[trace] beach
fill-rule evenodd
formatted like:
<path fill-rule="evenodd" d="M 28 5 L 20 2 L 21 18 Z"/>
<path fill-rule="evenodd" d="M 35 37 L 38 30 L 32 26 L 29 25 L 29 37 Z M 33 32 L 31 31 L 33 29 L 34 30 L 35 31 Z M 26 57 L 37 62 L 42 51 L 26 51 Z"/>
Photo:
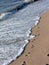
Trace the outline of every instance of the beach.
<path fill-rule="evenodd" d="M 44 64 L 48 65 L 48 60 L 49 52 L 48 54 L 49 45 L 48 41 L 49 29 L 48 31 L 49 25 L 48 27 L 49 21 L 48 23 L 49 19 L 49 12 L 45 12 L 48 10 L 49 10 L 49 0 L 40 0 L 35 2 L 29 3 L 23 3 L 23 1 L 21 0 L 22 1 L 18 0 L 10 0 L 12 1 L 8 0 L 9 1 L 5 0 L 1 0 L 0 5 L 1 6 L 0 9 L 0 65 L 43 65 L 41 64 L 46 65 Z M 19 5 L 17 10 L 17 7 L 18 3 L 20 6 Z"/>
<path fill-rule="evenodd" d="M 48 58 L 49 54 L 49 11 L 47 11 L 47 12 L 42 14 L 41 17 L 41 18 L 38 25 L 35 26 L 32 30 L 32 34 L 36 35 L 35 36 L 35 38 L 31 39 L 29 43 L 26 47 L 24 52 L 18 59 L 14 61 L 10 64 L 8 65 L 48 65 L 49 63 L 49 56 Z"/>

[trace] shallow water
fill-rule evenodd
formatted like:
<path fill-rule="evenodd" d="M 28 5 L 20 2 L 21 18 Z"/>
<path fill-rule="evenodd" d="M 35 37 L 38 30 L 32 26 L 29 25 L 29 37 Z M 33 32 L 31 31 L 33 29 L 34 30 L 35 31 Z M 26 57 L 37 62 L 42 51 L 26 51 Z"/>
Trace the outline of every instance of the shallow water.
<path fill-rule="evenodd" d="M 48 9 L 49 9 L 49 0 L 42 0 L 28 5 L 24 8 L 20 10 L 17 12 L 17 10 L 14 10 L 4 13 L 5 10 L 9 10 L 11 8 L 16 6 L 16 2 L 20 3 L 20 1 L 12 0 L 6 0 L 5 1 L 3 0 L 0 1 L 0 6 L 1 6 L 3 7 L 0 7 L 0 14 L 1 12 L 0 17 L 0 65 L 4 65 L 8 64 L 13 60 L 15 60 L 17 56 L 21 54 L 21 53 L 24 49 L 24 46 L 29 42 L 27 40 L 31 37 L 29 35 L 31 32 L 31 28 L 32 28 L 36 25 L 37 25 L 38 22 L 40 17 L 39 16 Z M 3 5 L 7 5 L 7 6 L 6 7 L 2 5 L 4 4 L 1 3 L 5 2 L 4 3 L 6 2 L 6 4 L 5 4 Z M 9 6 L 10 1 L 11 3 Z M 8 4 L 7 3 L 7 1 L 8 1 Z M 21 3 L 23 2 L 22 0 Z"/>

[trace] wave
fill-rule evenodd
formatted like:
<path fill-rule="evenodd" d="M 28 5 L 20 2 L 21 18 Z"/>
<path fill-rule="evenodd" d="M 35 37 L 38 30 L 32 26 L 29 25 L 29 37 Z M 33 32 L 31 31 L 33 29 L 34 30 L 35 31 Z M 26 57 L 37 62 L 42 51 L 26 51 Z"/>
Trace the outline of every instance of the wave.
<path fill-rule="evenodd" d="M 24 40 L 24 43 L 21 47 L 19 51 L 13 58 L 13 59 L 8 60 L 2 65 L 6 65 L 9 64 L 15 60 L 20 56 L 22 56 L 20 55 L 24 52 L 26 45 L 30 42 L 28 41 L 36 36 L 31 34 L 30 34 L 32 30 L 32 28 L 28 30 L 27 34 L 27 38 L 28 39 Z M 35 19 L 36 21 L 35 22 L 35 26 L 39 23 L 40 17 L 38 15 Z M 38 22 L 37 23 L 37 21 L 38 21 Z"/>
<path fill-rule="evenodd" d="M 3 0 L 1 1 L 0 2 L 0 13 L 7 12 L 11 11 L 15 9 L 19 6 L 21 6 L 24 2 L 24 0 L 10 0 L 12 1 L 8 0 Z M 5 3 L 6 3 L 6 4 L 5 5 Z"/>
<path fill-rule="evenodd" d="M 1 20 L 9 13 L 1 13 L 0 16 L 0 20 Z"/>

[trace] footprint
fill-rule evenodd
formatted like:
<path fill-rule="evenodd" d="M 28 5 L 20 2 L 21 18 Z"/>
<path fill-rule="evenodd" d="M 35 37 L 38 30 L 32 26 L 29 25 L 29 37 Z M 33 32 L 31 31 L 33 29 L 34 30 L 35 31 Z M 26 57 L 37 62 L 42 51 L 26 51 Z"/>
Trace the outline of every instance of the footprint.
<path fill-rule="evenodd" d="M 34 36 L 37 37 L 37 35 Z"/>
<path fill-rule="evenodd" d="M 32 42 L 34 42 L 33 39 Z"/>
<path fill-rule="evenodd" d="M 26 65 L 26 64 L 25 60 L 22 65 Z"/>
<path fill-rule="evenodd" d="M 37 30 L 38 33 L 40 30 Z"/>
<path fill-rule="evenodd" d="M 40 34 L 37 35 L 40 36 Z"/>
<path fill-rule="evenodd" d="M 30 54 L 30 52 L 27 53 Z"/>
<path fill-rule="evenodd" d="M 39 26 L 38 29 L 40 28 Z"/>
<path fill-rule="evenodd" d="M 25 56 L 27 56 L 26 54 Z"/>
<path fill-rule="evenodd" d="M 22 63 L 27 63 L 25 61 Z"/>
<path fill-rule="evenodd" d="M 46 55 L 49 56 L 49 54 Z M 48 65 L 49 65 L 49 64 L 45 64 Z"/>
<path fill-rule="evenodd" d="M 34 42 L 36 40 L 34 39 L 31 41 Z"/>
<path fill-rule="evenodd" d="M 47 55 L 48 57 L 49 55 L 49 54 Z"/>
<path fill-rule="evenodd" d="M 49 64 L 45 64 L 48 65 L 49 65 Z"/>
<path fill-rule="evenodd" d="M 35 42 L 35 39 L 34 40 Z"/>
<path fill-rule="evenodd" d="M 33 48 L 35 46 L 33 45 L 30 47 Z"/>

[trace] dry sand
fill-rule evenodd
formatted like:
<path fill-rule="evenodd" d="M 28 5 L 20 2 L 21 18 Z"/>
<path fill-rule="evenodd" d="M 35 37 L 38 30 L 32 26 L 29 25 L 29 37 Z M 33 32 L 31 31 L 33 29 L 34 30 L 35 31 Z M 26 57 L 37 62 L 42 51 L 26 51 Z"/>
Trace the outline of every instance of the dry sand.
<path fill-rule="evenodd" d="M 32 31 L 35 36 L 36 34 L 36 37 L 35 38 L 30 40 L 30 42 L 26 47 L 25 52 L 16 60 L 12 63 L 9 65 L 49 65 L 49 11 L 48 11 L 42 15 L 41 16 L 40 22 L 37 26 L 36 25 Z"/>

